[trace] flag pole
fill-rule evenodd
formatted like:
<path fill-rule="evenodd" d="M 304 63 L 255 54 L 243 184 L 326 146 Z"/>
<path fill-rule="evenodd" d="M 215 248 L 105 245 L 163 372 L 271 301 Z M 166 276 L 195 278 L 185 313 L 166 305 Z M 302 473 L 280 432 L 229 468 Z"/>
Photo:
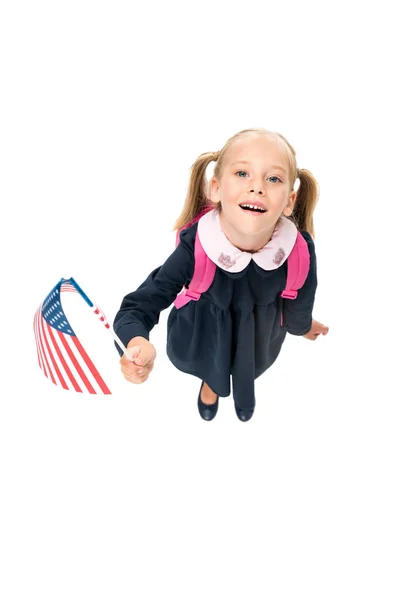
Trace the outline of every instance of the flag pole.
<path fill-rule="evenodd" d="M 103 324 L 111 333 L 114 340 L 123 352 L 130 362 L 132 358 L 127 349 L 113 329 L 109 324 L 104 314 L 89 298 L 82 289 L 71 276 L 69 279 L 62 279 L 63 283 L 69 283 L 74 286 L 77 291 L 82 297 L 92 310 L 92 312 L 98 316 L 100 320 Z"/>
<path fill-rule="evenodd" d="M 131 362 L 132 358 L 128 352 L 128 350 L 117 335 L 111 327 L 110 330 L 115 341 L 120 348 L 126 356 Z"/>

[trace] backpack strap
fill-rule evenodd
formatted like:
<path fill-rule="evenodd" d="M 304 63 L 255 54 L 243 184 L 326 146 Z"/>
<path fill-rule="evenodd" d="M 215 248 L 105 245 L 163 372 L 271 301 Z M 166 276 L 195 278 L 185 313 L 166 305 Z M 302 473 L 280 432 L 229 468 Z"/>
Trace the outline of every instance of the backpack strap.
<path fill-rule="evenodd" d="M 191 300 L 197 301 L 200 297 L 202 293 L 209 289 L 215 277 L 216 266 L 214 262 L 209 259 L 201 244 L 197 230 L 196 235 L 194 249 L 194 259 L 195 263 L 193 276 L 188 288 L 184 287 L 174 301 L 174 305 L 178 309 L 185 305 Z M 302 287 L 308 275 L 310 263 L 310 259 L 307 242 L 298 230 L 295 244 L 287 260 L 287 278 L 285 290 L 281 294 L 281 298 L 296 299 L 298 292 L 296 291 Z M 189 224 L 192 224 L 210 209 L 203 212 Z M 179 238 L 180 230 L 177 234 L 176 245 L 179 245 Z"/>
<path fill-rule="evenodd" d="M 302 287 L 307 277 L 310 265 L 310 259 L 307 242 L 298 230 L 295 244 L 287 260 L 287 275 L 286 288 L 281 294 L 281 298 L 296 299 L 298 292 L 296 291 Z"/>
<path fill-rule="evenodd" d="M 194 259 L 195 263 L 193 276 L 188 288 L 184 287 L 183 290 L 179 293 L 174 302 L 175 307 L 178 309 L 185 305 L 191 300 L 197 301 L 200 297 L 202 293 L 206 291 L 211 285 L 215 277 L 216 265 L 209 259 L 202 246 L 197 231 L 196 233 L 194 251 Z"/>
<path fill-rule="evenodd" d="M 194 249 L 194 273 L 188 288 L 184 287 L 174 301 L 174 306 L 178 309 L 185 305 L 191 300 L 197 301 L 200 297 L 202 293 L 206 291 L 211 285 L 215 276 L 216 266 L 208 257 L 201 243 L 198 234 L 196 230 Z M 179 236 L 181 231 L 197 221 L 207 212 L 213 209 L 213 206 L 208 206 L 203 210 L 186 226 L 177 232 L 176 247 L 180 240 Z"/>

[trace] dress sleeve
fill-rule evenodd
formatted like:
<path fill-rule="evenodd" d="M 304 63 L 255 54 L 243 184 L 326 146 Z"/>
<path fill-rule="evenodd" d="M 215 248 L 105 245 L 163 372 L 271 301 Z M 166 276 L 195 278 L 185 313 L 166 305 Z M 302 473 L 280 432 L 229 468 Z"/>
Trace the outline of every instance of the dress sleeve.
<path fill-rule="evenodd" d="M 149 340 L 149 333 L 159 321 L 160 312 L 170 306 L 184 286 L 188 284 L 193 276 L 194 268 L 194 241 L 197 228 L 197 224 L 184 230 L 180 234 L 180 242 L 174 251 L 163 264 L 152 271 L 144 282 L 133 292 L 126 295 L 123 299 L 120 309 L 116 315 L 113 324 L 114 330 L 125 346 L 133 337 L 140 336 Z M 116 345 L 118 351 L 122 356 L 122 350 Z"/>
<path fill-rule="evenodd" d="M 308 232 L 302 231 L 301 234 L 307 243 L 310 256 L 310 266 L 308 275 L 304 284 L 298 291 L 297 298 L 293 300 L 287 299 L 283 299 L 283 325 L 290 334 L 299 336 L 307 333 L 311 329 L 312 319 L 312 313 L 317 285 L 317 269 L 315 249 L 313 240 Z"/>

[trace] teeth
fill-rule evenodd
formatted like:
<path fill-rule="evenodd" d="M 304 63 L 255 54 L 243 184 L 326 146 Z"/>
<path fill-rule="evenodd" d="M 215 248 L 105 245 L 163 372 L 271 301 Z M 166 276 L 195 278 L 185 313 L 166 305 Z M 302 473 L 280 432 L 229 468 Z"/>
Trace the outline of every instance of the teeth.
<path fill-rule="evenodd" d="M 261 212 L 265 212 L 265 210 L 260 207 L 252 205 L 253 204 L 242 204 L 241 207 L 248 207 L 252 209 L 257 210 Z"/>

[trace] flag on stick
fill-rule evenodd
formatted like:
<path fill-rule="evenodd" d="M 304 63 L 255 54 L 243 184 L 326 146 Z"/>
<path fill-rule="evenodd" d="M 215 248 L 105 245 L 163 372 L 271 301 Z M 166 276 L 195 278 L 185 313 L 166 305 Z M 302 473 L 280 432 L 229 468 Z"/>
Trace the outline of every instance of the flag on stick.
<path fill-rule="evenodd" d="M 92 302 L 73 278 L 66 279 L 62 278 L 50 292 L 36 311 L 34 319 L 34 328 L 39 366 L 47 377 L 56 385 L 68 390 L 93 394 L 111 394 L 110 389 L 74 331 L 64 311 L 62 303 L 62 294 L 67 293 L 79 294 L 84 300 L 105 328 L 111 332 L 114 339 L 124 352 L 129 356 L 126 348 L 110 326 L 104 314 L 99 307 Z"/>

